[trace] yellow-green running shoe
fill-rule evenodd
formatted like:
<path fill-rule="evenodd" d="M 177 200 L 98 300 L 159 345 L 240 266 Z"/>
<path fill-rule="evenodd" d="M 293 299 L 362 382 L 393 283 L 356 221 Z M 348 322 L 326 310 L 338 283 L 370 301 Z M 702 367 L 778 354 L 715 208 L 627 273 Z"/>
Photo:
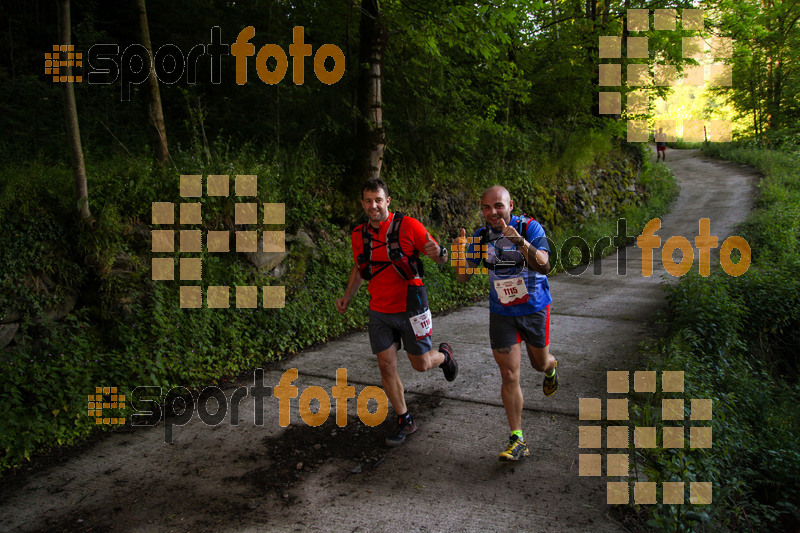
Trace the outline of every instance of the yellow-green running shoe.
<path fill-rule="evenodd" d="M 511 435 L 508 446 L 504 451 L 499 454 L 498 459 L 501 461 L 516 461 L 523 457 L 526 457 L 530 455 L 529 449 L 526 443 L 516 435 Z"/>

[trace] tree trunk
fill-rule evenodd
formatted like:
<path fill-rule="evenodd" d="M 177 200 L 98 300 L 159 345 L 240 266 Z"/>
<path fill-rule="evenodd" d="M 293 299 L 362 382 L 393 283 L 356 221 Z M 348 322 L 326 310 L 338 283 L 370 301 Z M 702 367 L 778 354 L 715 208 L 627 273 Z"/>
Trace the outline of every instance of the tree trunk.
<path fill-rule="evenodd" d="M 153 139 L 154 158 L 158 164 L 165 165 L 169 160 L 169 154 L 158 80 L 155 70 L 154 54 L 151 44 L 145 4 L 145 0 L 136 0 L 136 8 L 138 15 L 140 37 L 143 45 L 147 50 L 150 56 L 150 75 L 148 79 L 148 104 L 150 128 Z"/>
<path fill-rule="evenodd" d="M 591 29 L 588 33 L 588 41 L 584 45 L 584 49 L 586 60 L 588 64 L 596 63 L 599 57 L 599 42 L 596 33 L 597 4 L 595 0 L 587 0 L 585 4 L 585 15 L 587 19 L 591 21 Z M 599 90 L 591 89 L 590 115 L 596 117 L 601 117 L 599 112 L 600 100 Z M 595 82 L 599 82 L 599 69 L 598 77 Z"/>
<path fill-rule="evenodd" d="M 88 201 L 88 192 L 86 172 L 81 143 L 78 118 L 72 78 L 72 68 L 67 62 L 68 66 L 60 68 L 59 75 L 66 75 L 67 79 L 63 86 L 64 94 L 64 105 L 68 142 L 70 146 L 71 159 L 76 192 L 78 210 L 82 219 L 87 220 L 91 219 Z M 71 25 L 70 0 L 58 0 L 59 40 L 61 45 L 66 45 L 69 50 L 71 43 Z M 67 60 L 68 52 L 60 52 L 62 60 Z"/>
<path fill-rule="evenodd" d="M 383 54 L 388 40 L 387 32 L 381 23 L 377 0 L 362 0 L 360 23 L 358 103 L 360 116 L 357 138 L 360 152 L 359 161 L 363 178 L 368 179 L 380 177 L 386 142 L 386 138 L 382 120 L 382 74 L 381 67 Z"/>
<path fill-rule="evenodd" d="M 586 16 L 588 20 L 596 21 L 597 17 L 597 4 L 596 0 L 586 0 Z"/>
<path fill-rule="evenodd" d="M 557 19 L 558 14 L 557 13 L 557 9 L 556 0 L 552 0 L 551 5 L 551 11 L 554 23 L 554 34 L 557 41 L 559 38 L 559 31 Z"/>

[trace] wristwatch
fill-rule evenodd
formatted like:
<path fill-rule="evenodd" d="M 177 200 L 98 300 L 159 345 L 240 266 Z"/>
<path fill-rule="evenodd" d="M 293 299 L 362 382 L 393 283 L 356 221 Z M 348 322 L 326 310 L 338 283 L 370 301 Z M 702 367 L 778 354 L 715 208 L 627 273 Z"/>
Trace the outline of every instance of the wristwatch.
<path fill-rule="evenodd" d="M 448 251 L 446 247 L 442 246 L 440 248 L 440 252 L 439 257 L 443 257 L 447 255 L 448 253 Z"/>

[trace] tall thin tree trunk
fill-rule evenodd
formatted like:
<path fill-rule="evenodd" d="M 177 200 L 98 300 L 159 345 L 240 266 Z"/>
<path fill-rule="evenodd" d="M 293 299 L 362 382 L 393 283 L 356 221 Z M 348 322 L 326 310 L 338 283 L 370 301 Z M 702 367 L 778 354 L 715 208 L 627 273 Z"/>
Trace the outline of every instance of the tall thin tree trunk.
<path fill-rule="evenodd" d="M 136 8 L 138 13 L 140 37 L 143 45 L 147 50 L 151 58 L 150 67 L 150 75 L 148 79 L 148 99 L 149 121 L 153 142 L 154 158 L 160 165 L 168 164 L 169 156 L 165 125 L 158 82 L 155 70 L 154 55 L 151 43 L 146 11 L 145 0 L 136 0 Z"/>
<path fill-rule="evenodd" d="M 68 77 L 63 86 L 64 92 L 64 105 L 68 142 L 70 146 L 71 159 L 76 192 L 78 210 L 81 217 L 86 220 L 91 219 L 88 201 L 88 190 L 85 166 L 82 150 L 74 89 L 72 80 L 72 66 L 67 66 L 59 73 Z M 59 0 L 58 5 L 59 35 L 59 43 L 68 47 L 71 45 L 71 25 L 70 0 Z M 62 58 L 66 59 L 68 53 L 62 52 Z"/>
<path fill-rule="evenodd" d="M 554 21 L 554 34 L 557 41 L 559 38 L 559 31 L 558 22 L 555 22 L 557 19 L 557 9 L 556 0 L 552 0 L 551 4 L 551 8 L 552 16 Z"/>
<path fill-rule="evenodd" d="M 597 19 L 597 4 L 596 0 L 586 0 L 586 15 L 587 19 L 594 21 Z"/>
<path fill-rule="evenodd" d="M 359 81 L 358 102 L 361 119 L 359 123 L 358 142 L 361 153 L 360 162 L 365 179 L 376 178 L 380 176 L 386 144 L 386 138 L 382 120 L 382 73 L 381 68 L 383 55 L 388 39 L 387 32 L 381 23 L 377 0 L 362 0 L 361 7 L 359 57 Z"/>
<path fill-rule="evenodd" d="M 587 0 L 585 6 L 585 14 L 587 19 L 591 21 L 591 29 L 589 33 L 590 36 L 588 42 L 584 46 L 585 55 L 588 64 L 596 63 L 599 53 L 599 45 L 597 37 L 595 37 L 597 21 L 597 5 L 595 0 Z M 591 100 L 590 111 L 593 117 L 600 117 L 599 108 L 599 92 L 595 90 L 591 90 Z"/>
<path fill-rule="evenodd" d="M 281 137 L 281 113 L 280 90 L 280 84 L 275 84 L 276 90 L 276 145 L 278 149 L 280 149 Z"/>
<path fill-rule="evenodd" d="M 621 71 L 626 74 L 627 70 L 627 66 L 628 62 L 627 57 L 627 44 L 630 33 L 628 29 L 628 14 L 630 7 L 630 0 L 624 0 L 624 13 L 622 18 L 621 63 Z M 627 100 L 630 94 L 630 90 L 623 86 L 621 91 L 623 102 L 622 109 L 624 110 L 627 105 Z M 598 104 L 599 102 L 599 95 L 598 97 Z"/>

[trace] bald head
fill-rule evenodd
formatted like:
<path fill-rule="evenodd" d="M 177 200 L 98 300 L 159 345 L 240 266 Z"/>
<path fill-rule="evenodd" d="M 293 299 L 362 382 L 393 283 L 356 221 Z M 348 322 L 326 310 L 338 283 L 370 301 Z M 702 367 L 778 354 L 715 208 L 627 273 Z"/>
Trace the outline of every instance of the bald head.
<path fill-rule="evenodd" d="M 504 187 L 499 185 L 493 185 L 485 190 L 482 194 L 481 198 L 482 202 L 489 195 L 493 196 L 497 195 L 505 201 L 505 203 L 510 203 L 510 194 L 508 190 Z"/>
<path fill-rule="evenodd" d="M 502 228 L 501 219 L 504 220 L 506 225 L 510 224 L 511 213 L 513 209 L 513 202 L 507 189 L 499 185 L 494 185 L 483 192 L 481 199 L 481 207 L 483 215 L 487 223 L 496 230 Z"/>

